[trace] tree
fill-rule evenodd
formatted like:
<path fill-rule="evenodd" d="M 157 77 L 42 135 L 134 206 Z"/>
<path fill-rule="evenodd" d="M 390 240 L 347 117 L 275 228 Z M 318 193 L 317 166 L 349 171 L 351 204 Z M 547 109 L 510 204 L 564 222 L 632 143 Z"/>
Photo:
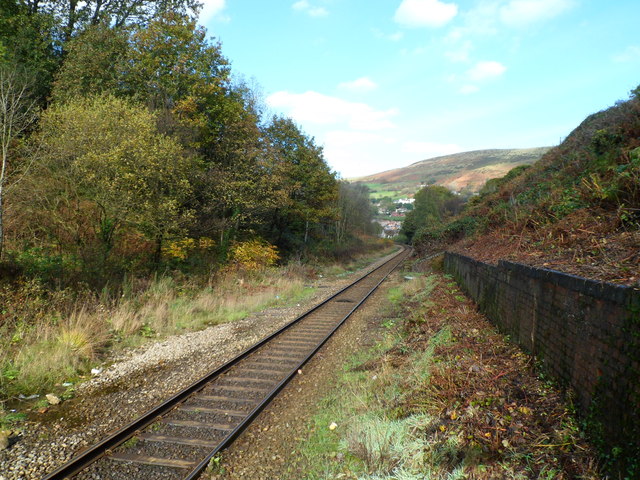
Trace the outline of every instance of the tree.
<path fill-rule="evenodd" d="M 419 190 L 415 196 L 414 209 L 408 212 L 402 225 L 401 234 L 405 235 L 410 242 L 418 230 L 425 228 L 436 228 L 442 225 L 447 217 L 458 213 L 462 207 L 463 201 L 446 188 L 441 186 L 426 186 Z"/>
<path fill-rule="evenodd" d="M 197 0 L 88 0 L 84 1 L 76 0 L 19 0 L 19 4 L 31 14 L 49 14 L 54 16 L 62 39 L 66 42 L 79 32 L 90 26 L 102 24 L 119 28 L 129 24 L 145 26 L 153 19 L 166 12 L 174 12 L 185 15 L 190 14 L 195 17 L 198 13 L 201 5 Z"/>
<path fill-rule="evenodd" d="M 19 65 L 21 70 L 35 80 L 30 89 L 33 97 L 37 99 L 40 106 L 44 104 L 49 93 L 55 72 L 60 64 L 61 58 L 59 44 L 56 35 L 55 20 L 52 15 L 42 12 L 34 12 L 21 0 L 0 0 L 0 63 L 8 66 Z"/>
<path fill-rule="evenodd" d="M 0 153 L 1 157 L 0 176 L 0 259 L 2 258 L 4 243 L 4 199 L 10 168 L 10 154 L 14 143 L 31 125 L 37 117 L 36 101 L 30 96 L 28 81 L 18 73 L 17 68 L 11 68 L 5 65 L 0 65 Z"/>
<path fill-rule="evenodd" d="M 373 210 L 374 209 L 369 196 L 370 192 L 368 187 L 363 184 L 352 184 L 346 181 L 339 182 L 339 193 L 338 202 L 339 216 L 335 222 L 336 238 L 336 242 L 340 243 L 344 242 L 350 233 L 357 233 L 368 234 L 372 232 Z"/>
<path fill-rule="evenodd" d="M 316 145 L 313 139 L 304 134 L 291 119 L 275 116 L 265 131 L 273 157 L 273 172 L 281 181 L 280 187 L 286 200 L 281 206 L 274 210 L 271 225 L 271 235 L 275 237 L 276 244 L 287 251 L 307 245 L 313 232 L 321 232 L 323 226 L 332 222 L 337 216 L 336 202 L 338 194 L 338 183 L 334 174 L 324 160 L 322 148 Z"/>
<path fill-rule="evenodd" d="M 42 225 L 44 236 L 57 238 L 61 248 L 77 248 L 86 261 L 91 261 L 97 254 L 99 265 L 106 264 L 119 232 L 128 231 L 139 232 L 155 245 L 153 259 L 157 264 L 165 238 L 183 234 L 191 217 L 191 212 L 186 206 L 192 191 L 191 179 L 199 167 L 197 160 L 187 154 L 177 142 L 157 132 L 155 116 L 146 109 L 126 100 L 107 95 L 90 98 L 80 98 L 52 107 L 43 115 L 39 141 L 42 146 L 43 164 L 32 180 L 42 193 L 32 216 Z"/>
<path fill-rule="evenodd" d="M 94 95 L 104 93 L 118 93 L 122 83 L 122 76 L 127 60 L 129 49 L 129 31 L 124 28 L 116 29 L 106 25 L 93 25 L 67 43 L 67 50 L 65 60 L 56 77 L 53 90 L 54 101 L 63 102 L 78 96 Z"/>
<path fill-rule="evenodd" d="M 181 102 L 189 100 L 196 104 L 209 96 L 223 93 L 229 84 L 229 71 L 228 62 L 221 52 L 220 45 L 207 43 L 205 28 L 197 26 L 196 21 L 186 16 L 173 12 L 166 12 L 143 28 L 136 28 L 130 40 L 130 50 L 122 77 L 124 91 L 139 101 L 147 102 L 154 109 L 173 109 Z"/>

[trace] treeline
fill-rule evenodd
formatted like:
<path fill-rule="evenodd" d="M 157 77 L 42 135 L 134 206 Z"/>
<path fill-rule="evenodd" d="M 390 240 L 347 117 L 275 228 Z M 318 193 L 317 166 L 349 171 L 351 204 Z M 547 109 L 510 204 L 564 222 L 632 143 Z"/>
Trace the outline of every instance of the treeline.
<path fill-rule="evenodd" d="M 152 270 L 166 265 L 191 267 L 225 263 L 233 243 L 257 239 L 278 247 L 281 255 L 325 254 L 356 241 L 358 235 L 372 233 L 372 214 L 366 190 L 339 180 L 324 160 L 322 149 L 288 117 L 268 116 L 257 89 L 234 77 L 220 44 L 207 38 L 207 31 L 197 23 L 199 5 L 192 0 L 46 1 L 5 0 L 0 5 L 0 120 L 2 124 L 2 172 L 0 178 L 0 254 L 8 266 L 58 279 L 103 282 L 129 271 Z"/>

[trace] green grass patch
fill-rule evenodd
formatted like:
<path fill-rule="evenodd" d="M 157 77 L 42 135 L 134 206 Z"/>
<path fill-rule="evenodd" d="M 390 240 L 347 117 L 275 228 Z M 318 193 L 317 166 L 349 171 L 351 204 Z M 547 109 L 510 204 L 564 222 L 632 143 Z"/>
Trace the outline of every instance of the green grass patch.
<path fill-rule="evenodd" d="M 430 347 L 422 351 L 414 351 L 404 368 L 398 369 L 389 364 L 387 355 L 393 348 L 402 348 L 404 335 L 400 332 L 403 319 L 395 317 L 384 320 L 392 323 L 376 345 L 364 351 L 356 353 L 347 361 L 335 389 L 322 400 L 319 413 L 314 416 L 309 426 L 309 435 L 300 448 L 308 466 L 306 479 L 348 478 L 371 479 L 395 479 L 432 478 L 447 479 L 464 478 L 460 468 L 455 468 L 442 477 L 432 466 L 455 452 L 456 440 L 449 437 L 444 443 L 433 442 L 423 433 L 437 429 L 439 419 L 424 413 L 407 413 L 402 409 L 398 410 L 399 402 L 409 393 L 422 387 L 428 380 L 435 347 L 451 341 L 451 331 L 446 327 L 433 337 Z M 423 296 L 424 291 L 430 291 L 431 278 L 411 273 L 413 278 L 389 290 L 388 296 L 397 312 L 401 303 Z"/>

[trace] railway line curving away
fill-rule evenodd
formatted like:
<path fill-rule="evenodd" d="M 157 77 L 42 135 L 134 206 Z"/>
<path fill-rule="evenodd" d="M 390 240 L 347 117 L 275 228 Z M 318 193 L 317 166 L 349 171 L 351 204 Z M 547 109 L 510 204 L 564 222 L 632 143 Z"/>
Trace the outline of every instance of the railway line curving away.
<path fill-rule="evenodd" d="M 132 422 L 83 452 L 42 479 L 55 480 L 67 478 L 90 479 L 196 479 L 216 454 L 231 443 L 331 336 L 377 288 L 392 271 L 410 254 L 410 250 L 403 248 L 385 262 L 302 315 Z"/>

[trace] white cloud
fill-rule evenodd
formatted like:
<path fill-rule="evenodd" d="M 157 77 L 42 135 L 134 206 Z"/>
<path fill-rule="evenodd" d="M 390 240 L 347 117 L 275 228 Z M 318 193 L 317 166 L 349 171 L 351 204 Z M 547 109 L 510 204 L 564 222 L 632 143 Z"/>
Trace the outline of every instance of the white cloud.
<path fill-rule="evenodd" d="M 469 62 L 470 54 L 473 49 L 473 44 L 470 40 L 466 40 L 454 46 L 449 50 L 445 52 L 445 55 L 450 61 L 458 63 L 463 62 Z"/>
<path fill-rule="evenodd" d="M 295 120 L 303 124 L 328 125 L 344 125 L 351 129 L 367 131 L 390 129 L 396 127 L 390 119 L 399 113 L 397 109 L 377 110 L 365 103 L 351 102 L 342 99 L 321 94 L 317 92 L 309 91 L 301 94 L 297 94 L 284 91 L 279 91 L 267 97 L 267 105 L 284 111 Z"/>
<path fill-rule="evenodd" d="M 225 0 L 200 0 L 203 5 L 199 17 L 200 23 L 204 24 L 208 21 L 217 16 L 221 14 L 225 7 Z M 227 20 L 229 18 L 224 18 Z"/>
<path fill-rule="evenodd" d="M 479 91 L 479 87 L 475 85 L 467 84 L 469 85 L 465 85 L 460 88 L 460 93 L 467 95 L 475 93 Z"/>
<path fill-rule="evenodd" d="M 444 144 L 432 142 L 416 141 L 407 141 L 402 144 L 401 150 L 405 153 L 412 154 L 422 158 L 431 158 L 456 153 L 462 151 L 461 147 L 455 144 Z"/>
<path fill-rule="evenodd" d="M 311 4 L 308 0 L 299 0 L 292 5 L 292 8 L 297 11 L 300 11 L 305 13 L 312 17 L 325 17 L 330 13 L 323 7 L 315 6 Z"/>
<path fill-rule="evenodd" d="M 346 90 L 357 92 L 367 92 L 375 90 L 379 86 L 368 77 L 362 77 L 350 82 L 344 82 L 339 84 L 339 88 Z"/>
<path fill-rule="evenodd" d="M 404 33 L 400 31 L 390 34 L 384 33 L 383 31 L 374 28 L 372 31 L 376 38 L 378 38 L 391 41 L 396 42 L 400 41 L 404 36 Z"/>
<path fill-rule="evenodd" d="M 619 63 L 626 63 L 631 62 L 640 61 L 640 46 L 636 45 L 628 46 L 624 51 L 614 55 L 612 58 L 614 62 Z"/>
<path fill-rule="evenodd" d="M 339 171 L 344 178 L 349 178 L 383 171 L 389 169 L 389 159 L 397 156 L 398 148 L 397 139 L 377 133 L 343 130 L 328 131 L 324 137 L 324 151 L 325 157 L 334 170 Z"/>
<path fill-rule="evenodd" d="M 498 77 L 504 74 L 507 69 L 504 65 L 496 61 L 482 61 L 476 63 L 473 67 L 466 72 L 467 77 L 472 81 L 483 81 Z"/>
<path fill-rule="evenodd" d="M 453 3 L 447 3 L 436 0 L 403 0 L 395 13 L 394 20 L 400 24 L 409 27 L 439 27 L 445 25 L 457 15 L 458 11 L 457 5 Z"/>
<path fill-rule="evenodd" d="M 500 8 L 499 14 L 501 21 L 507 25 L 514 27 L 523 27 L 541 21 L 548 20 L 557 16 L 574 7 L 574 0 L 511 0 L 508 4 Z"/>

